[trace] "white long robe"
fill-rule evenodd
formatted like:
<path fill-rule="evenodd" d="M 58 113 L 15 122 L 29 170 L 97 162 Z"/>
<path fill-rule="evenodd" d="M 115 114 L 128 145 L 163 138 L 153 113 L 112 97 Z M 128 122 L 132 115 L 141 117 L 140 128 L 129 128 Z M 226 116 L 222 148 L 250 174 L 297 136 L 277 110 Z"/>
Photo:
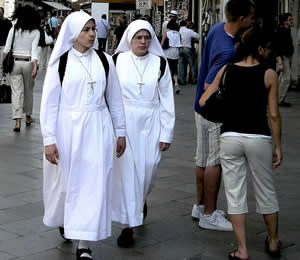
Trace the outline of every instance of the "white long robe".
<path fill-rule="evenodd" d="M 158 81 L 160 74 L 160 59 L 158 56 L 151 54 L 141 57 L 134 56 L 131 51 L 123 53 L 120 53 L 117 60 L 116 68 L 120 80 L 125 110 L 127 133 L 127 145 L 126 150 L 122 157 L 114 160 L 113 175 L 113 193 L 112 197 L 113 213 L 113 220 L 132 227 L 141 225 L 143 222 L 143 208 L 145 200 L 150 191 L 161 157 L 161 153 L 159 147 L 159 142 L 171 143 L 173 138 L 173 131 L 175 122 L 174 101 L 172 82 L 168 65 L 162 78 Z M 143 77 L 144 86 L 143 84 L 140 95 L 138 83 L 140 77 L 133 62 L 132 57 L 133 57 L 141 74 L 147 64 Z"/>
<path fill-rule="evenodd" d="M 105 71 L 97 54 L 91 49 L 83 54 L 71 48 L 68 55 L 68 59 L 62 88 L 60 84 L 58 69 L 58 61 L 49 67 L 45 79 L 42 98 L 40 119 L 44 145 L 56 144 L 59 152 L 60 158 L 57 166 L 49 163 L 44 157 L 44 187 L 43 191 L 45 208 L 44 221 L 45 225 L 53 227 L 64 226 L 66 238 L 94 241 L 104 239 L 111 235 L 111 191 L 112 177 L 111 173 L 115 147 L 114 136 L 126 136 L 124 110 L 118 78 L 111 57 L 106 55 L 110 66 L 106 94 L 109 110 L 106 105 L 104 96 L 106 84 Z M 77 55 L 87 69 L 91 71 L 92 79 L 96 81 L 93 94 L 91 88 L 88 84 L 88 75 L 85 70 L 74 55 Z"/>

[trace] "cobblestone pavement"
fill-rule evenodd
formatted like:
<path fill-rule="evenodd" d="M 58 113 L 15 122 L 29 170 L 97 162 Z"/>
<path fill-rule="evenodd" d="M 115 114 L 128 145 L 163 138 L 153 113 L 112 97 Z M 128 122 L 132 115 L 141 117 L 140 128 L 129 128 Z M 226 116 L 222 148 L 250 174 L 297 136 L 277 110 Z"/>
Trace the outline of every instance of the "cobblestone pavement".
<path fill-rule="evenodd" d="M 227 259 L 227 252 L 235 248 L 233 232 L 222 232 L 199 229 L 197 221 L 193 220 L 190 215 L 195 198 L 194 153 L 196 144 L 193 105 L 195 86 L 187 86 L 182 88 L 182 94 L 176 97 L 176 109 L 177 119 L 176 124 L 175 139 L 169 151 L 164 154 L 159 170 L 155 186 L 148 200 L 148 215 L 145 225 L 135 231 L 136 245 L 131 249 L 121 249 L 116 246 L 116 239 L 120 232 L 120 226 L 114 223 L 112 238 L 92 244 L 96 260 L 117 260 L 121 259 L 144 260 L 216 260 Z M 31 126 L 25 129 L 24 122 L 20 133 L 12 132 L 13 122 L 10 118 L 11 113 L 9 104 L 0 104 L 0 260 L 16 259 L 31 260 L 60 260 L 75 259 L 76 241 L 72 243 L 64 243 L 58 234 L 57 229 L 49 228 L 43 225 L 42 220 L 43 211 L 42 194 L 42 154 L 43 150 L 39 124 L 39 109 L 44 73 L 40 72 L 38 76 L 34 96 L 35 103 L 33 116 L 36 122 Z M 300 193 L 300 162 L 299 158 L 300 142 L 300 92 L 290 92 L 287 100 L 294 105 L 290 108 L 282 108 L 284 161 L 282 166 L 274 172 L 276 178 L 281 209 L 280 216 L 280 232 L 283 243 L 283 255 L 281 259 L 300 260 L 300 205 L 299 201 Z M 250 201 L 249 205 L 250 211 L 247 222 L 249 251 L 251 259 L 268 260 L 269 258 L 264 252 L 264 241 L 266 233 L 262 218 L 255 213 L 255 206 L 251 185 L 249 191 Z M 226 209 L 224 191 L 222 187 L 219 196 L 219 208 Z"/>

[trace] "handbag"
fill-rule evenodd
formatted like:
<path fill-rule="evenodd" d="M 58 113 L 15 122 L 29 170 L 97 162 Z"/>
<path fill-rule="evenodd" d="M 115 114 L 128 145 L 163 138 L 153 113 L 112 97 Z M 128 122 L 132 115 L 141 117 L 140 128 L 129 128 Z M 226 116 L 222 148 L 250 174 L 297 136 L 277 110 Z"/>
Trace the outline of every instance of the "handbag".
<path fill-rule="evenodd" d="M 10 73 L 13 69 L 14 64 L 13 47 L 13 45 L 15 37 L 15 30 L 14 28 L 12 41 L 11 45 L 11 49 L 10 50 L 7 54 L 4 60 L 3 61 L 3 73 L 8 74 L 6 73 Z"/>
<path fill-rule="evenodd" d="M 0 81 L 0 103 L 11 103 L 11 88 L 8 83 L 6 78 L 4 76 Z"/>
<path fill-rule="evenodd" d="M 54 41 L 52 37 L 45 32 L 44 31 L 45 37 L 45 41 L 46 45 L 49 45 L 53 44 Z"/>
<path fill-rule="evenodd" d="M 228 90 L 226 84 L 226 79 L 225 75 L 229 70 L 232 66 L 232 64 L 228 64 L 225 68 L 221 76 L 220 82 L 218 88 L 206 101 L 205 105 L 201 111 L 201 115 L 206 119 L 209 121 L 221 123 L 224 122 L 224 118 L 226 111 L 226 97 L 228 93 Z M 224 77 L 225 77 L 225 81 L 224 82 Z"/>

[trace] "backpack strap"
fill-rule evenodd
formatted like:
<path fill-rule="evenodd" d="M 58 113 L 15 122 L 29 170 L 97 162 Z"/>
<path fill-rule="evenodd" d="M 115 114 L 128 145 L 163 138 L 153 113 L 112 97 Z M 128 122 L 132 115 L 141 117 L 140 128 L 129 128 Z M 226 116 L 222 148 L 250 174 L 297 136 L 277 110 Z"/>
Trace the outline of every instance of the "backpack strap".
<path fill-rule="evenodd" d="M 62 86 L 63 81 L 65 73 L 65 72 L 68 56 L 68 51 L 66 52 L 60 57 L 58 70 L 61 84 L 61 88 Z"/>
<path fill-rule="evenodd" d="M 160 58 L 160 76 L 158 80 L 159 82 L 161 78 L 162 78 L 165 73 L 166 67 L 166 59 L 163 57 L 159 56 Z"/>
<path fill-rule="evenodd" d="M 98 55 L 103 65 L 105 71 L 106 79 L 106 83 L 108 78 L 109 72 L 109 63 L 103 51 L 99 49 L 100 50 L 96 50 L 96 52 Z"/>
<path fill-rule="evenodd" d="M 113 61 L 116 67 L 116 65 L 117 59 L 120 53 L 116 53 L 118 54 L 114 54 L 112 57 Z"/>
<path fill-rule="evenodd" d="M 68 57 L 68 51 L 67 51 L 60 57 L 58 70 L 61 84 L 62 87 L 62 85 L 65 73 L 66 66 Z M 105 55 L 102 51 L 96 51 L 96 52 L 100 59 L 103 65 L 105 71 L 106 79 L 106 83 L 108 78 L 109 72 L 109 64 L 107 59 Z"/>
<path fill-rule="evenodd" d="M 160 76 L 158 80 L 159 82 L 160 80 L 164 74 L 165 73 L 166 65 L 166 59 L 163 57 L 159 56 L 160 58 Z M 115 66 L 117 62 L 117 59 L 120 53 L 116 53 L 118 54 L 113 55 L 113 58 L 112 56 Z"/>

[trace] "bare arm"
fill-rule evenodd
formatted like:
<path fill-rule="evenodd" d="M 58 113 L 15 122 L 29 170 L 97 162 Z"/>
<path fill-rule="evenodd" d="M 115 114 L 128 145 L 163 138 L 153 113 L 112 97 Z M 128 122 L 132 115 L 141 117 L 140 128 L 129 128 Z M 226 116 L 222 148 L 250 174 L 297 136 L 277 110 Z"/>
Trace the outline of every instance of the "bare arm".
<path fill-rule="evenodd" d="M 161 43 L 161 47 L 162 47 L 167 36 L 167 33 L 165 32 L 163 32 L 162 37 Z"/>
<path fill-rule="evenodd" d="M 281 120 L 279 111 L 278 106 L 278 79 L 277 75 L 275 71 L 271 69 L 270 69 L 266 71 L 265 76 L 265 84 L 268 89 L 269 89 L 268 102 L 269 116 L 270 124 L 272 131 L 272 135 L 274 144 L 273 163 L 273 168 L 275 168 L 279 166 L 281 162 L 282 158 L 281 145 Z"/>
<path fill-rule="evenodd" d="M 205 106 L 206 101 L 213 93 L 217 91 L 221 78 L 223 72 L 226 66 L 224 66 L 217 74 L 212 84 L 210 85 L 207 83 L 206 82 L 204 87 L 205 91 L 201 97 L 199 101 L 199 103 L 201 107 Z"/>

